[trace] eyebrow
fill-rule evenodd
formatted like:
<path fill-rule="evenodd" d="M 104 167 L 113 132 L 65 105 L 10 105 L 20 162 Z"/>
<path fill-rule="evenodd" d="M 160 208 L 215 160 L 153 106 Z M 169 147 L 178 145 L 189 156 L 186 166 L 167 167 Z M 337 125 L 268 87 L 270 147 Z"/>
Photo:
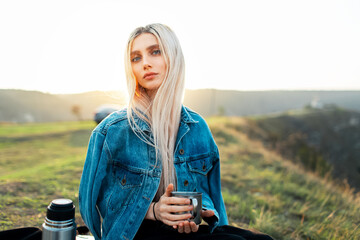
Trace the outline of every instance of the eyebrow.
<path fill-rule="evenodd" d="M 145 49 L 147 50 L 150 50 L 155 48 L 159 48 L 159 44 L 155 44 L 153 45 L 149 46 Z M 137 50 L 133 51 L 129 54 L 132 55 L 137 54 L 141 52 Z"/>

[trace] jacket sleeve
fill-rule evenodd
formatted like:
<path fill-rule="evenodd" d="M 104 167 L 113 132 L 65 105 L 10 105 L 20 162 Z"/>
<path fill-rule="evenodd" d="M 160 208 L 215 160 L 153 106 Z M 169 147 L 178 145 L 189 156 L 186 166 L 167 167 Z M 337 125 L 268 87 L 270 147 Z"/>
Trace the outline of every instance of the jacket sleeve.
<path fill-rule="evenodd" d="M 218 149 L 215 143 L 216 142 L 213 142 L 215 150 L 215 153 L 213 161 L 213 167 L 211 171 L 210 171 L 208 175 L 209 193 L 211 199 L 214 205 L 215 211 L 215 216 L 205 220 L 208 222 L 211 232 L 215 229 L 215 227 L 224 225 L 228 225 L 228 220 L 225 206 L 221 191 L 221 183 L 220 176 L 221 178 L 220 169 L 220 165 L 219 154 Z"/>
<path fill-rule="evenodd" d="M 89 142 L 87 154 L 84 166 L 79 189 L 79 207 L 81 215 L 85 223 L 95 238 L 96 239 L 101 239 L 101 224 L 100 215 L 97 209 L 96 205 L 102 180 L 105 176 L 106 172 L 107 162 L 106 152 L 107 148 L 105 138 L 105 136 L 99 132 L 93 131 Z"/>

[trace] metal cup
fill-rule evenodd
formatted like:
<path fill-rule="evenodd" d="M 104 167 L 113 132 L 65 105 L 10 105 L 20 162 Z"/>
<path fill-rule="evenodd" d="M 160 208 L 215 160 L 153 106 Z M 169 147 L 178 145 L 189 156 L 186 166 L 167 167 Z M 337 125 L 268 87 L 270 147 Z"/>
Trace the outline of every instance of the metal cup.
<path fill-rule="evenodd" d="M 192 221 L 196 223 L 197 225 L 201 223 L 201 219 L 202 201 L 202 193 L 198 192 L 187 192 L 173 191 L 172 194 L 173 197 L 185 198 L 190 199 L 191 205 L 193 205 L 193 210 L 191 211 L 183 212 L 179 214 L 182 214 L 189 213 L 193 216 L 187 220 Z"/>
<path fill-rule="evenodd" d="M 74 207 L 72 200 L 66 199 L 54 199 L 50 204 L 47 209 L 47 215 L 43 224 L 42 239 L 45 240 L 75 240 L 76 236 L 75 210 L 75 205 Z"/>

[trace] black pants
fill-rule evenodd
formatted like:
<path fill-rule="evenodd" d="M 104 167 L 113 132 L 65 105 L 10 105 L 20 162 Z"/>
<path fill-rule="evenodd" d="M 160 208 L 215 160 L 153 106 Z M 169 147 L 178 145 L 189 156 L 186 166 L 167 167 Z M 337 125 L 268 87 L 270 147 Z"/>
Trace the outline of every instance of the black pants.
<path fill-rule="evenodd" d="M 180 233 L 175 229 L 158 221 L 144 220 L 134 239 L 135 240 L 163 240 L 167 239 L 176 240 L 210 240 L 208 239 L 215 240 L 274 240 L 269 236 L 264 234 L 251 232 L 251 231 L 243 229 L 230 226 L 218 226 L 211 234 L 208 225 L 200 225 L 198 232 L 188 234 L 184 233 Z"/>
<path fill-rule="evenodd" d="M 42 238 L 42 233 L 41 229 L 33 227 L 23 227 L 25 228 L 8 229 L 10 230 L 1 231 L 0 234 L 0 239 L 3 240 L 41 240 Z"/>

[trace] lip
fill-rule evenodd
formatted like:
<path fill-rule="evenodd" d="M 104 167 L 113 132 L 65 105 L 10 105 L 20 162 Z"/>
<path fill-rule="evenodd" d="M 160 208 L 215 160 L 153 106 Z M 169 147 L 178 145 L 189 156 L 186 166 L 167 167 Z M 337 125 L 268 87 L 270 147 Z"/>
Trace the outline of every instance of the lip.
<path fill-rule="evenodd" d="M 158 73 L 153 72 L 149 72 L 149 73 L 144 74 L 143 78 L 146 79 L 151 79 L 155 77 Z"/>

